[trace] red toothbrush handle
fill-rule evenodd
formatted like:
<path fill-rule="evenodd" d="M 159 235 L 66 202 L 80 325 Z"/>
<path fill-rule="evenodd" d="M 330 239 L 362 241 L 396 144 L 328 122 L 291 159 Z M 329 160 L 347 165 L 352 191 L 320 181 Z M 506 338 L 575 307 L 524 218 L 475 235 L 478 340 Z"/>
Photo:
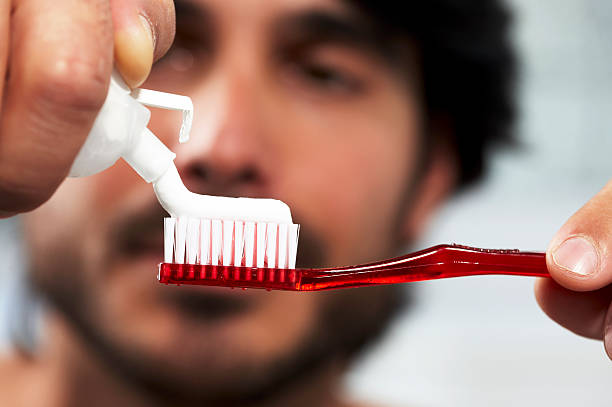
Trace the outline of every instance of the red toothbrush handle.
<path fill-rule="evenodd" d="M 323 270 L 303 270 L 299 285 L 299 290 L 309 291 L 356 287 L 374 285 L 412 282 L 455 277 L 478 275 L 518 275 L 540 277 L 550 277 L 546 266 L 545 253 L 533 252 L 523 252 L 516 250 L 499 250 L 479 249 L 465 246 L 453 245 L 440 245 L 415 253 L 394 259 L 362 266 L 349 267 Z"/>

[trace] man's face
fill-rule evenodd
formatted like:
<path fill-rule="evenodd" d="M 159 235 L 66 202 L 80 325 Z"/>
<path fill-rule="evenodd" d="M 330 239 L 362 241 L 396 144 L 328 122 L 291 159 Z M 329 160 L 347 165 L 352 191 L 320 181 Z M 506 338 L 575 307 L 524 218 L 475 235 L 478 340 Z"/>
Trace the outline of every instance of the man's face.
<path fill-rule="evenodd" d="M 401 77 L 368 40 L 368 26 L 344 2 L 333 0 L 197 0 L 177 3 L 177 37 L 175 47 L 157 64 L 144 87 L 188 95 L 194 102 L 195 118 L 191 142 L 178 146 L 179 116 L 155 110 L 149 128 L 177 153 L 176 163 L 187 187 L 198 194 L 279 198 L 288 204 L 302 232 L 297 263 L 310 266 L 353 264 L 392 255 L 397 247 L 399 226 L 420 150 L 421 118 L 418 82 L 406 70 Z M 156 265 L 162 260 L 162 213 L 150 185 L 145 183 L 122 161 L 109 170 L 89 178 L 67 180 L 51 201 L 25 219 L 32 255 L 34 281 L 74 321 L 84 336 L 127 371 L 144 380 L 171 382 L 184 389 L 194 389 L 221 397 L 224 393 L 254 391 L 298 361 L 334 334 L 321 325 L 332 309 L 366 317 L 382 295 L 376 290 L 349 290 L 344 292 L 312 294 L 164 286 L 156 282 Z"/>

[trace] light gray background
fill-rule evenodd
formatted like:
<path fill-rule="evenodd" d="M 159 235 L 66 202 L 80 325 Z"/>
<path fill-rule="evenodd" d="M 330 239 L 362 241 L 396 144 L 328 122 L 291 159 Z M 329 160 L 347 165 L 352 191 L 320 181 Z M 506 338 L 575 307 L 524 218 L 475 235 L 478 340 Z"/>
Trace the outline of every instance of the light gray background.
<path fill-rule="evenodd" d="M 449 241 L 485 247 L 533 249 L 543 250 L 558 227 L 612 177 L 612 115 L 612 3 L 608 0 L 512 0 L 517 22 L 516 38 L 524 63 L 521 91 L 522 116 L 519 129 L 526 151 L 498 155 L 489 178 L 483 185 L 457 199 L 442 210 L 419 247 Z M 359 398 L 400 406 L 612 406 L 612 364 L 605 356 L 601 343 L 577 337 L 559 327 L 545 317 L 534 302 L 531 279 L 511 277 L 483 277 L 421 283 L 416 291 L 419 300 L 412 311 L 399 319 L 385 340 L 360 361 L 347 379 L 347 393 Z M 19 258 L 13 247 L 14 222 L 4 220 L 0 225 L 0 277 L 17 269 Z M 5 284 L 0 289 L 0 346 L 6 346 L 6 319 L 15 307 Z"/>
<path fill-rule="evenodd" d="M 558 227 L 612 177 L 612 3 L 608 0 L 512 0 L 517 22 L 516 38 L 524 63 L 521 91 L 522 115 L 519 134 L 526 147 L 524 152 L 498 155 L 491 175 L 484 185 L 452 202 L 438 216 L 420 247 L 448 241 L 486 247 L 533 249 L 543 250 Z M 533 299 L 531 279 L 511 277 L 479 277 L 419 284 L 417 307 L 398 322 L 387 339 L 360 363 L 348 380 L 349 392 L 392 405 L 406 406 L 612 406 L 612 362 L 606 359 L 602 343 L 575 336 L 546 318 Z"/>

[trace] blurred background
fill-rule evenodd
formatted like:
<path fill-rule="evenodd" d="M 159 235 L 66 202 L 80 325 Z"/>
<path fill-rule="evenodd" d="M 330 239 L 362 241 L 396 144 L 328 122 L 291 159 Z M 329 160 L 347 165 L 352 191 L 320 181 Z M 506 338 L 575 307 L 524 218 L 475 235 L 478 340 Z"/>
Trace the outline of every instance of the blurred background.
<path fill-rule="evenodd" d="M 523 148 L 517 151 L 497 153 L 490 176 L 482 184 L 458 197 L 440 212 L 419 247 L 451 242 L 487 247 L 544 250 L 556 229 L 612 177 L 612 24 L 612 3 L 608 0 L 511 0 L 516 22 L 515 39 L 523 63 L 520 90 L 521 116 L 518 129 Z M 526 278 L 480 277 L 417 284 L 415 306 L 397 320 L 387 336 L 357 363 L 347 379 L 347 394 L 384 405 L 445 406 L 608 406 L 612 405 L 612 363 L 606 357 L 601 343 L 577 337 L 553 323 L 538 308 L 533 297 L 533 281 Z M 4 266 L 0 274 L 4 282 L 19 268 L 19 249 L 13 240 L 17 225 L 11 220 L 0 222 L 0 261 Z M 0 288 L 0 345 L 6 350 L 8 315 L 15 311 L 14 295 L 3 284 Z"/>
<path fill-rule="evenodd" d="M 518 131 L 524 147 L 521 151 L 497 153 L 490 175 L 484 183 L 459 197 L 442 210 L 420 246 L 453 242 L 485 247 L 544 250 L 555 231 L 612 177 L 612 3 L 608 0 L 510 0 L 516 19 L 515 40 L 523 63 L 520 90 L 521 115 Z M 601 343 L 575 336 L 545 317 L 534 300 L 532 279 L 498 277 L 474 278 L 421 283 L 416 291 L 417 304 L 397 322 L 386 339 L 358 364 L 348 380 L 349 392 L 366 398 L 400 406 L 612 406 L 612 363 L 606 357 Z"/>

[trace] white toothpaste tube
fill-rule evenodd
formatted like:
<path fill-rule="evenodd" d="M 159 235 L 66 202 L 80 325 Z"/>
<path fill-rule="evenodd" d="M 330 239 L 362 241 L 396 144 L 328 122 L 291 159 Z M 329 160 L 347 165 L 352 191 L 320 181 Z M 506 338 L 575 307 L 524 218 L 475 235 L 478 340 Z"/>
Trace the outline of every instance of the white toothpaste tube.
<path fill-rule="evenodd" d="M 192 193 L 185 187 L 173 162 L 175 154 L 162 143 L 147 127 L 151 112 L 143 105 L 183 111 L 182 125 L 179 134 L 179 142 L 183 143 L 188 141 L 193 117 L 193 105 L 189 97 L 142 89 L 130 90 L 116 71 L 112 76 L 107 98 L 97 117 L 90 133 L 74 162 L 69 175 L 75 177 L 93 175 L 113 165 L 121 157 L 148 183 L 152 183 L 159 202 L 172 217 L 183 217 L 280 223 L 292 224 L 290 208 L 282 201 L 271 199 L 236 198 L 201 195 Z"/>

